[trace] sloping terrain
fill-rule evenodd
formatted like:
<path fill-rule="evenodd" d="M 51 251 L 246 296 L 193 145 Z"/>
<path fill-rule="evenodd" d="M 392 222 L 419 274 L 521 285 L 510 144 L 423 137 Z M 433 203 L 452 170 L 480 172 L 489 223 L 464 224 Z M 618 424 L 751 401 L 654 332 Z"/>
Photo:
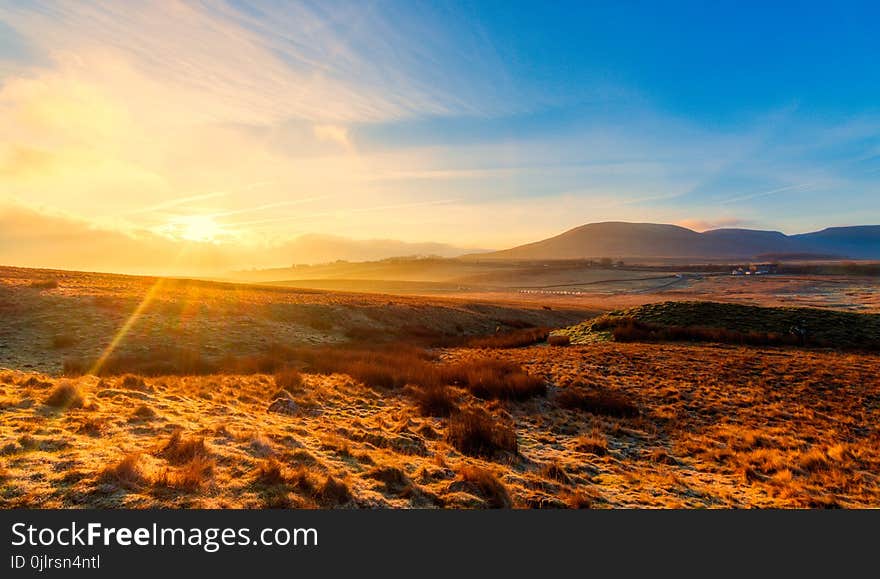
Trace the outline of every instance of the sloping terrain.
<path fill-rule="evenodd" d="M 465 300 L 361 294 L 185 280 L 9 268 L 0 268 L 0 366 L 57 373 L 68 363 L 90 368 L 110 346 L 115 356 L 166 357 L 168 351 L 213 361 L 227 356 L 257 354 L 276 344 L 299 346 L 357 340 L 380 341 L 390 338 L 437 336 L 448 337 L 486 334 L 526 326 L 559 326 L 571 324 L 592 314 L 588 309 L 575 307 L 544 309 L 538 304 L 491 303 Z"/>
<path fill-rule="evenodd" d="M 668 301 L 613 311 L 561 331 L 570 337 L 574 343 L 582 343 L 598 339 L 607 339 L 613 337 L 610 331 L 633 322 L 668 328 L 716 328 L 746 335 L 775 335 L 781 338 L 791 335 L 793 329 L 799 328 L 805 332 L 806 340 L 813 345 L 846 349 L 875 349 L 880 343 L 880 314 L 857 313 L 815 308 L 793 307 L 764 307 L 732 303 L 693 301 Z"/>

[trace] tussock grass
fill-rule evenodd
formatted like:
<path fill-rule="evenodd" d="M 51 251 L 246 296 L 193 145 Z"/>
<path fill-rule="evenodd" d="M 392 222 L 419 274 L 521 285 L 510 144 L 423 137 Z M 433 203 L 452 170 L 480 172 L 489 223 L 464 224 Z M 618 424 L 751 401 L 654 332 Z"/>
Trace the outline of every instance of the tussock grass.
<path fill-rule="evenodd" d="M 213 478 L 216 463 L 214 459 L 203 456 L 196 456 L 176 469 L 164 468 L 156 478 L 154 483 L 157 487 L 181 490 L 187 492 L 195 492 L 200 490 Z"/>
<path fill-rule="evenodd" d="M 302 375 L 300 372 L 292 368 L 288 368 L 278 373 L 274 377 L 275 384 L 279 389 L 293 394 L 299 392 L 302 388 L 304 383 Z"/>
<path fill-rule="evenodd" d="M 434 383 L 425 386 L 411 387 L 406 391 L 413 399 L 420 412 L 424 416 L 448 417 L 458 411 L 458 404 L 457 397 L 453 389 L 448 386 Z"/>
<path fill-rule="evenodd" d="M 124 489 L 135 490 L 144 486 L 149 483 L 142 462 L 142 458 L 141 454 L 136 452 L 127 454 L 117 463 L 102 470 L 99 475 L 99 480 L 104 483 L 111 484 Z"/>
<path fill-rule="evenodd" d="M 273 457 L 262 461 L 255 472 L 254 483 L 263 487 L 264 504 L 271 508 L 288 508 L 296 506 L 317 505 L 330 508 L 346 504 L 353 500 L 353 496 L 347 483 L 342 479 L 329 475 L 320 480 L 304 466 L 301 465 L 294 469 L 287 469 Z M 306 501 L 292 497 L 291 493 L 302 494 Z"/>
<path fill-rule="evenodd" d="M 450 417 L 447 428 L 447 440 L 460 452 L 468 456 L 492 458 L 500 453 L 516 453 L 518 449 L 516 433 L 512 425 L 481 409 L 470 409 Z"/>
<path fill-rule="evenodd" d="M 412 490 L 412 483 L 409 478 L 399 467 L 388 465 L 384 466 L 378 466 L 367 472 L 364 476 L 379 481 L 384 484 L 385 491 L 394 494 L 402 494 L 408 491 Z"/>
<path fill-rule="evenodd" d="M 513 502 L 507 488 L 499 478 L 491 471 L 487 469 L 475 466 L 465 465 L 459 472 L 462 481 L 474 487 L 475 492 L 487 502 L 490 508 L 499 509 L 508 509 L 512 507 Z"/>
<path fill-rule="evenodd" d="M 131 374 L 125 374 L 118 382 L 120 388 L 145 392 L 152 390 L 151 389 L 142 377 Z"/>
<path fill-rule="evenodd" d="M 259 484 L 271 486 L 276 485 L 281 485 L 287 483 L 288 479 L 281 464 L 274 458 L 268 458 L 260 463 L 255 472 L 255 479 Z"/>
<path fill-rule="evenodd" d="M 571 479 L 561 464 L 556 460 L 545 465 L 541 468 L 540 473 L 543 478 L 562 483 L 570 483 Z"/>
<path fill-rule="evenodd" d="M 572 509 L 592 509 L 597 501 L 597 497 L 595 493 L 590 492 L 578 489 L 565 495 L 564 499 L 567 506 Z"/>
<path fill-rule="evenodd" d="M 48 406 L 60 409 L 74 409 L 84 407 L 85 401 L 83 396 L 78 386 L 72 382 L 65 381 L 58 383 L 45 399 L 44 402 Z"/>
<path fill-rule="evenodd" d="M 182 430 L 176 430 L 165 444 L 157 451 L 156 455 L 165 459 L 171 464 L 179 465 L 190 462 L 197 457 L 207 458 L 210 453 L 202 437 L 185 438 L 182 433 Z"/>
<path fill-rule="evenodd" d="M 607 437 L 598 428 L 594 428 L 590 433 L 578 436 L 575 440 L 574 449 L 580 452 L 602 456 L 608 453 L 608 444 Z"/>

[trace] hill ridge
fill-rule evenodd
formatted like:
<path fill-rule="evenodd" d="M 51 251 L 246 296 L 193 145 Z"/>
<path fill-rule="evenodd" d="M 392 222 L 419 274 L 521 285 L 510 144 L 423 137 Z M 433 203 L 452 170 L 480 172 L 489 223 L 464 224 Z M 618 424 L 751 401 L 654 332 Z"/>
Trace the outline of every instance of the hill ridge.
<path fill-rule="evenodd" d="M 810 254 L 855 259 L 880 259 L 880 225 L 865 225 L 842 227 L 830 227 L 814 232 L 790 235 L 778 231 L 741 228 L 722 228 L 698 232 L 679 225 L 656 223 L 636 223 L 617 221 L 606 221 L 577 226 L 552 237 L 503 250 L 479 255 L 479 259 L 502 259 L 527 260 L 657 258 L 746 259 L 775 254 Z"/>

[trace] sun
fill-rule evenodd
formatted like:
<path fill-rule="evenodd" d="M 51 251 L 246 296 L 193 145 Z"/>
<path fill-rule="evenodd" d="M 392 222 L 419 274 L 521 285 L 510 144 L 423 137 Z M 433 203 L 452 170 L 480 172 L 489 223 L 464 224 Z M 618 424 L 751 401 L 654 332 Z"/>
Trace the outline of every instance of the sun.
<path fill-rule="evenodd" d="M 203 242 L 216 242 L 223 232 L 222 226 L 215 221 L 211 216 L 201 215 L 190 215 L 176 218 L 172 223 L 170 223 L 167 229 L 173 233 L 174 237 L 190 241 Z"/>

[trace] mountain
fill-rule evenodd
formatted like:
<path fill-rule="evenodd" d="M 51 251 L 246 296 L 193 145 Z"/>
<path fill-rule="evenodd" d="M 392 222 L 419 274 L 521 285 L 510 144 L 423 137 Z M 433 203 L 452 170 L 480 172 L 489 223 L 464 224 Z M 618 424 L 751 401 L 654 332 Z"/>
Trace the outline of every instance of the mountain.
<path fill-rule="evenodd" d="M 834 227 L 811 233 L 790 236 L 794 239 L 812 251 L 824 251 L 853 258 L 868 259 L 880 259 L 880 226 L 853 226 L 851 227 Z"/>
<path fill-rule="evenodd" d="M 680 226 L 648 223 L 604 222 L 584 225 L 547 239 L 500 251 L 474 256 L 483 259 L 538 260 L 614 258 L 618 259 L 631 259 L 635 258 L 746 259 L 769 255 L 798 254 L 832 255 L 843 258 L 880 259 L 880 225 L 830 228 L 818 232 L 788 236 L 780 232 L 743 229 L 718 229 L 700 233 Z"/>

